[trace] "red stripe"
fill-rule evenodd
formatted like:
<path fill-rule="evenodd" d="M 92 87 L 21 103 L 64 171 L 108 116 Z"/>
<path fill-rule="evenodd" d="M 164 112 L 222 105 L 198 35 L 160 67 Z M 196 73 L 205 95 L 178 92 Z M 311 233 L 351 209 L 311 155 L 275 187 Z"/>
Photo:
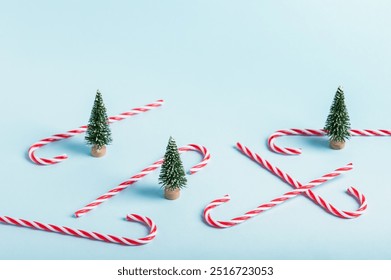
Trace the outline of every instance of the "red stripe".
<path fill-rule="evenodd" d="M 110 242 L 110 240 L 109 240 L 104 236 L 103 235 L 96 232 L 93 232 L 93 234 L 94 234 L 100 238 L 100 240 L 107 242 Z"/>
<path fill-rule="evenodd" d="M 122 244 L 126 244 L 124 242 L 117 237 L 112 235 L 107 235 L 109 236 L 113 239 L 118 243 Z"/>
<path fill-rule="evenodd" d="M 219 227 L 220 229 L 220 226 L 216 224 L 212 218 L 211 218 L 209 214 L 205 217 L 205 218 L 207 222 L 211 225 L 215 227 Z"/>
<path fill-rule="evenodd" d="M 125 240 L 133 245 L 142 245 L 142 243 L 141 243 L 136 240 L 131 239 L 127 238 L 124 238 Z"/>
<path fill-rule="evenodd" d="M 93 239 L 95 238 L 88 232 L 84 230 L 78 230 L 86 236 L 86 238 Z"/>
<path fill-rule="evenodd" d="M 385 134 L 391 135 L 391 130 L 380 129 L 379 131 L 383 132 L 381 133 L 387 133 Z"/>
<path fill-rule="evenodd" d="M 11 221 L 11 223 L 16 224 L 14 225 L 19 225 L 19 222 L 16 220 L 10 217 L 6 217 L 8 216 L 4 217 Z M 8 223 L 10 222 L 6 221 L 4 222 Z"/>
<path fill-rule="evenodd" d="M 34 227 L 34 225 L 29 221 L 22 219 L 19 220 L 21 221 L 28 227 Z"/>
<path fill-rule="evenodd" d="M 156 236 L 157 235 L 151 235 L 143 238 L 137 239 L 140 241 L 148 242 L 153 240 Z M 128 239 L 126 238 L 125 238 L 126 240 Z M 141 244 L 141 242 L 138 243 Z M 137 240 L 132 240 L 135 241 Z"/>
<path fill-rule="evenodd" d="M 301 152 L 296 150 L 297 149 L 291 148 L 284 148 L 293 154 L 297 154 L 295 155 L 301 154 Z"/>
<path fill-rule="evenodd" d="M 39 228 L 45 231 L 51 231 L 45 224 L 38 222 L 35 221 L 36 225 L 37 224 Z"/>
<path fill-rule="evenodd" d="M 64 233 L 63 229 L 58 226 L 54 225 L 49 225 L 57 231 L 57 232 Z"/>
<path fill-rule="evenodd" d="M 75 230 L 68 227 L 64 227 L 64 229 L 66 229 L 70 234 L 75 236 L 79 236 L 79 235 Z"/>

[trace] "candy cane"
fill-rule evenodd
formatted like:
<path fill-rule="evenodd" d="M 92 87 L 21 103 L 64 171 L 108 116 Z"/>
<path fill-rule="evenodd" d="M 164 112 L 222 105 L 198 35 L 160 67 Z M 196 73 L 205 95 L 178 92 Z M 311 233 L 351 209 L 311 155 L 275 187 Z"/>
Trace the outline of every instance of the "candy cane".
<path fill-rule="evenodd" d="M 39 165 L 50 165 L 58 163 L 64 161 L 69 157 L 65 154 L 59 155 L 52 158 L 42 158 L 35 156 L 35 151 L 48 144 L 72 137 L 79 134 L 86 132 L 87 128 L 87 125 L 84 125 L 76 129 L 70 130 L 64 133 L 56 134 L 48 138 L 45 138 L 35 143 L 29 148 L 28 153 L 30 159 L 35 163 Z M 121 114 L 109 117 L 108 120 L 109 124 L 120 121 L 140 113 L 146 112 L 150 110 L 161 106 L 165 102 L 162 100 L 158 100 L 154 102 L 141 107 L 134 108 L 129 111 L 121 113 Z"/>
<path fill-rule="evenodd" d="M 351 194 L 359 201 L 360 205 L 359 209 L 355 211 L 345 211 L 339 210 L 319 196 L 314 194 L 309 188 L 305 193 L 308 197 L 316 203 L 327 211 L 341 218 L 355 218 L 363 214 L 367 207 L 366 198 L 359 191 L 352 187 L 347 190 Z M 297 189 L 304 187 L 301 183 L 294 179 L 288 174 L 284 172 L 280 169 L 274 166 L 269 162 L 257 154 L 253 152 L 248 148 L 237 142 L 237 146 L 240 151 L 254 161 L 255 161 L 263 167 L 270 171 L 273 174 L 279 177 L 295 188 Z"/>
<path fill-rule="evenodd" d="M 327 174 L 318 179 L 312 181 L 304 186 L 295 180 L 288 174 L 284 172 L 248 149 L 239 143 L 237 143 L 237 146 L 240 151 L 255 161 L 268 170 L 296 188 L 296 190 L 286 193 L 279 197 L 274 199 L 268 203 L 262 204 L 256 208 L 247 212 L 243 215 L 239 216 L 228 221 L 216 221 L 211 216 L 211 210 L 226 202 L 230 201 L 230 195 L 214 200 L 207 205 L 204 210 L 204 218 L 207 223 L 213 227 L 222 228 L 231 227 L 243 222 L 286 201 L 287 200 L 303 193 L 307 195 L 319 205 L 333 214 L 341 218 L 354 218 L 359 216 L 364 213 L 367 207 L 366 198 L 356 189 L 352 187 L 348 189 L 348 193 L 350 194 L 358 200 L 360 204 L 360 208 L 356 211 L 343 211 L 339 210 L 319 196 L 315 195 L 310 189 L 353 169 L 351 163 L 341 168 L 336 169 L 334 172 Z"/>
<path fill-rule="evenodd" d="M 0 222 L 7 224 L 24 227 L 68 235 L 95 240 L 118 244 L 122 245 L 135 246 L 148 244 L 150 242 L 155 238 L 157 232 L 157 228 L 155 224 L 151 219 L 147 217 L 134 214 L 130 214 L 125 217 L 129 221 L 139 222 L 149 227 L 149 234 L 143 238 L 133 239 L 111 235 L 94 232 L 84 231 L 86 230 L 73 229 L 63 226 L 58 226 L 50 224 L 46 224 L 34 221 L 30 221 L 22 219 L 18 219 L 5 216 L 0 216 Z"/>
<path fill-rule="evenodd" d="M 162 158 L 133 176 L 128 180 L 123 182 L 116 187 L 112 189 L 92 202 L 80 209 L 75 212 L 75 217 L 80 217 L 114 196 L 131 185 L 137 182 L 150 173 L 154 171 L 160 167 L 163 163 L 164 159 Z M 207 165 L 210 159 L 210 155 L 208 150 L 204 147 L 196 144 L 190 144 L 180 148 L 177 150 L 181 153 L 189 151 L 196 151 L 200 152 L 203 156 L 203 160 L 198 164 L 194 166 L 190 169 L 190 174 L 194 174 Z"/>
<path fill-rule="evenodd" d="M 296 196 L 305 192 L 309 189 L 312 188 L 340 175 L 344 172 L 350 171 L 352 168 L 352 164 L 349 164 L 341 168 L 337 169 L 332 173 L 327 174 L 318 179 L 312 181 L 306 185 L 293 191 L 288 192 L 279 197 L 274 199 L 269 202 L 260 205 L 254 209 L 249 211 L 242 215 L 232 219 L 228 221 L 218 221 L 214 220 L 211 216 L 211 210 L 221 205 L 230 201 L 230 195 L 225 195 L 224 197 L 214 200 L 210 203 L 207 206 L 204 210 L 204 218 L 206 222 L 210 225 L 214 227 L 222 228 L 231 227 L 246 221 L 249 219 L 254 217 L 286 201 L 291 198 L 296 197 Z"/>
<path fill-rule="evenodd" d="M 268 141 L 269 148 L 273 151 L 277 153 L 288 155 L 298 155 L 302 153 L 300 148 L 279 147 L 275 144 L 276 138 L 284 136 L 323 136 L 327 135 L 326 131 L 322 129 L 285 129 L 283 130 L 279 130 L 269 136 Z M 350 132 L 351 136 L 391 136 L 391 130 L 381 129 L 374 130 L 370 129 L 351 129 Z"/>

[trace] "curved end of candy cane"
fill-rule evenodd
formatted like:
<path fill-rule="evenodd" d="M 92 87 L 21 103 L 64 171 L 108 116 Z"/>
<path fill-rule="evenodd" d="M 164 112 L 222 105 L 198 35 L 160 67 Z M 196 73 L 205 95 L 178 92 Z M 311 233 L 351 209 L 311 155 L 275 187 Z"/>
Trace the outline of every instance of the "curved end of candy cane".
<path fill-rule="evenodd" d="M 347 193 L 355 198 L 359 204 L 360 205 L 358 209 L 354 211 L 349 211 L 339 210 L 329 203 L 322 201 L 321 205 L 325 206 L 324 208 L 328 210 L 331 213 L 340 218 L 351 219 L 359 217 L 363 214 L 364 214 L 367 209 L 367 204 L 365 196 L 355 188 L 351 187 L 347 189 Z"/>
<path fill-rule="evenodd" d="M 218 228 L 224 228 L 232 226 L 224 222 L 214 220 L 211 216 L 210 211 L 211 213 L 211 210 L 221 205 L 230 201 L 230 197 L 228 194 L 220 198 L 214 200 L 209 203 L 204 209 L 203 213 L 203 217 L 207 224 L 213 227 Z"/>
<path fill-rule="evenodd" d="M 274 142 L 278 137 L 287 136 L 325 136 L 328 132 L 323 129 L 301 129 L 294 128 L 290 129 L 284 129 L 276 131 L 276 132 L 269 136 L 267 142 L 270 150 L 274 152 L 286 155 L 298 155 L 302 153 L 301 149 L 297 148 L 281 147 L 277 146 Z"/>
<path fill-rule="evenodd" d="M 54 157 L 50 159 L 46 158 L 41 158 L 36 156 L 35 153 L 36 149 L 32 150 L 29 150 L 29 152 L 28 154 L 31 161 L 38 165 L 52 165 L 57 164 L 68 159 L 68 155 L 66 154 L 59 155 Z"/>
<path fill-rule="evenodd" d="M 142 216 L 138 214 L 129 214 L 126 216 L 126 220 L 129 221 L 138 222 L 143 223 L 148 225 L 148 226 L 153 224 L 152 220 L 149 218 L 145 216 Z"/>
<path fill-rule="evenodd" d="M 211 157 L 209 152 L 207 148 L 203 146 L 196 144 L 187 144 L 189 145 L 179 148 L 179 150 L 181 150 L 185 151 L 189 148 L 193 150 L 195 150 L 201 153 L 203 157 L 202 161 L 194 166 L 190 168 L 189 174 L 192 175 L 198 172 L 202 169 L 208 164 Z"/>
<path fill-rule="evenodd" d="M 61 154 L 63 155 L 56 156 L 52 159 L 53 163 L 50 164 L 55 164 L 59 163 L 68 159 L 68 155 L 66 154 Z"/>
<path fill-rule="evenodd" d="M 145 225 L 145 226 L 149 227 L 149 234 L 145 237 L 137 239 L 137 244 L 134 245 L 144 245 L 149 243 L 156 237 L 157 231 L 157 227 L 155 223 L 149 217 L 143 216 L 136 214 L 129 214 L 126 216 L 126 220 L 129 221 L 134 222 L 138 222 Z"/>
<path fill-rule="evenodd" d="M 351 187 L 346 191 L 358 201 L 360 205 L 359 209 L 353 212 L 347 212 L 348 215 L 349 213 L 351 217 L 348 218 L 355 218 L 361 216 L 366 211 L 368 206 L 367 204 L 366 197 L 359 191 L 355 188 L 354 187 Z"/>
<path fill-rule="evenodd" d="M 285 136 L 278 133 L 275 133 L 268 137 L 267 143 L 270 150 L 276 153 L 287 155 L 298 155 L 302 154 L 302 149 L 300 148 L 294 148 L 284 147 L 280 147 L 275 144 L 275 141 L 278 137 Z"/>

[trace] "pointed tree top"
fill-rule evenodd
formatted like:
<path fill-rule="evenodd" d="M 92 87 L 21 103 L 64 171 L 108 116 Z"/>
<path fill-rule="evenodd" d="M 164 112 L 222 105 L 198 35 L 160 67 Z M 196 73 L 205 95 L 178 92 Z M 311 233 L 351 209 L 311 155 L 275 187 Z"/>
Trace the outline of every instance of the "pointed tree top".
<path fill-rule="evenodd" d="M 99 90 L 99 89 L 96 91 L 95 100 L 102 99 L 103 100 L 101 92 Z"/>

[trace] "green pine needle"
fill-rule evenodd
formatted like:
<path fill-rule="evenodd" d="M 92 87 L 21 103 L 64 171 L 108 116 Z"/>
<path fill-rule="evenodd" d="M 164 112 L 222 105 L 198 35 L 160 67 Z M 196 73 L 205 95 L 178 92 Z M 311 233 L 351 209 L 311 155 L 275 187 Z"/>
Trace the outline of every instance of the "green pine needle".
<path fill-rule="evenodd" d="M 325 129 L 331 141 L 342 142 L 350 138 L 350 121 L 344 99 L 344 93 L 342 87 L 338 87 L 337 91 L 334 98 L 333 103 L 330 109 L 330 113 L 326 121 Z"/>
<path fill-rule="evenodd" d="M 159 182 L 162 186 L 164 188 L 171 190 L 180 189 L 185 187 L 187 182 L 185 171 L 178 150 L 175 140 L 171 137 L 170 137 L 166 150 L 159 178 Z"/>
<path fill-rule="evenodd" d="M 106 145 L 110 144 L 112 142 L 111 133 L 108 122 L 108 119 L 105 106 L 103 100 L 101 93 L 100 94 L 99 89 L 97 92 L 89 121 L 85 139 L 87 144 L 96 146 L 99 149 Z"/>

